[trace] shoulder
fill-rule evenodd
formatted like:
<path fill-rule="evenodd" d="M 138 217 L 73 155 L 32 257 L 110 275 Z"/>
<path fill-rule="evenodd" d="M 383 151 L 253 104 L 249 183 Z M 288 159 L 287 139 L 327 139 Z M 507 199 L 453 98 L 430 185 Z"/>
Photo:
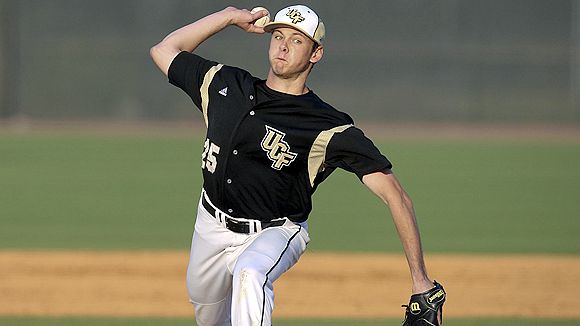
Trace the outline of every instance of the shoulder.
<path fill-rule="evenodd" d="M 186 70 L 191 67 L 196 67 L 207 66 L 209 67 L 214 66 L 219 64 L 214 61 L 208 60 L 196 54 L 185 51 L 182 51 L 173 59 L 171 63 L 169 68 L 169 72 L 180 70 Z"/>
<path fill-rule="evenodd" d="M 244 69 L 238 67 L 227 65 L 222 65 L 221 72 L 221 74 L 227 77 L 229 77 L 242 81 L 248 82 L 253 84 L 254 83 L 260 80 L 259 78 L 254 76 L 248 71 Z"/>
<path fill-rule="evenodd" d="M 354 124 L 354 120 L 346 113 L 335 108 L 335 107 L 321 99 L 321 98 L 312 91 L 310 98 L 313 107 L 318 110 L 326 116 L 331 119 L 337 124 L 344 125 L 350 124 L 350 125 Z"/>
<path fill-rule="evenodd" d="M 248 79 L 253 80 L 258 79 L 253 76 L 246 70 L 207 59 L 194 53 L 183 51 L 176 56 L 172 62 L 169 69 L 170 75 L 181 71 L 197 71 L 198 74 L 202 75 L 211 74 L 213 75 L 218 74 L 225 77 L 231 77 L 241 79 Z"/>

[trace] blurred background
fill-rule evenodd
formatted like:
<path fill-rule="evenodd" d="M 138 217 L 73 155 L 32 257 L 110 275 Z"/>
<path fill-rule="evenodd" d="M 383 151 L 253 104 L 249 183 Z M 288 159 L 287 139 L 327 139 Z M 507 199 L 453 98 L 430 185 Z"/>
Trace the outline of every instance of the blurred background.
<path fill-rule="evenodd" d="M 324 58 L 310 77 L 309 87 L 335 107 L 350 114 L 394 164 L 397 175 L 414 200 L 430 269 L 454 296 L 445 309 L 451 325 L 580 325 L 580 302 L 573 296 L 580 291 L 580 63 L 580 0 L 376 0 L 301 1 L 321 14 L 327 29 Z M 172 31 L 231 4 L 243 8 L 266 6 L 273 15 L 292 1 L 103 0 L 0 0 L 0 325 L 192 325 L 192 314 L 182 286 L 201 181 L 199 159 L 203 145 L 203 119 L 184 92 L 170 85 L 149 57 L 149 49 Z M 341 253 L 401 255 L 401 246 L 385 207 L 353 175 L 339 170 L 317 190 L 309 226 L 312 240 L 309 254 Z M 245 68 L 257 77 L 266 78 L 269 35 L 249 35 L 232 26 L 201 45 L 197 53 L 211 60 Z M 386 278 L 384 294 L 396 302 L 391 304 L 358 295 L 364 291 L 325 294 L 357 310 L 373 301 L 382 320 L 281 321 L 279 325 L 400 325 L 400 304 L 408 300 L 406 269 L 398 281 L 382 267 L 376 275 Z M 332 303 L 321 309 L 303 302 L 303 294 L 297 286 L 301 299 L 281 301 L 281 311 L 325 313 Z M 328 272 L 325 265 L 317 280 L 346 280 Z M 86 316 L 110 318 L 124 316 L 130 319 L 85 320 Z M 150 316 L 182 318 L 175 320 L 148 320 Z M 372 285 L 364 275 L 355 274 L 356 279 Z M 155 266 L 139 266 L 139 257 Z M 527 300 L 541 292 L 545 300 Z M 99 306 L 109 302 L 110 311 Z M 50 319 L 45 316 L 78 318 Z M 401 285 L 399 293 L 390 286 Z"/>
<path fill-rule="evenodd" d="M 461 0 L 431 0 L 357 1 L 336 0 L 332 1 L 303 1 L 321 14 L 327 27 L 327 41 L 324 61 L 317 66 L 310 82 L 311 88 L 337 108 L 350 112 L 354 118 L 387 121 L 580 122 L 580 1 L 574 0 Z M 87 119 L 148 120 L 199 119 L 180 91 L 168 85 L 148 56 L 149 48 L 170 32 L 203 16 L 232 4 L 238 7 L 266 6 L 273 14 L 289 3 L 285 1 L 257 2 L 253 1 L 129 0 L 76 1 L 68 0 L 0 0 L 0 117 L 7 119 Z M 255 75 L 264 78 L 267 72 L 267 36 L 248 35 L 233 27 L 204 43 L 198 53 L 226 64 L 245 67 Z"/>

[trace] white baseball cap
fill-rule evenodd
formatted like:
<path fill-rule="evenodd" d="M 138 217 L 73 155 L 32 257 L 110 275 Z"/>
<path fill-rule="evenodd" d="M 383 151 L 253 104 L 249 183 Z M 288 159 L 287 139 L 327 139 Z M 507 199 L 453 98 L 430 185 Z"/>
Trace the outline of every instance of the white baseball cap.
<path fill-rule="evenodd" d="M 281 10 L 277 13 L 274 20 L 263 27 L 266 32 L 271 32 L 275 29 L 281 27 L 288 27 L 293 28 L 301 32 L 311 39 L 320 46 L 325 36 L 325 27 L 321 19 L 313 10 L 306 6 L 302 5 L 292 5 Z"/>

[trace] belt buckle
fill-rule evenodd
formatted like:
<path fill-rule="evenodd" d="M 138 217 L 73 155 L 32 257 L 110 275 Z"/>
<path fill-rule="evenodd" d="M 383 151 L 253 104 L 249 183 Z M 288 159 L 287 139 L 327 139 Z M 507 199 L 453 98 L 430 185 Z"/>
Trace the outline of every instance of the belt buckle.
<path fill-rule="evenodd" d="M 239 219 L 227 216 L 225 218 L 225 224 L 226 228 L 232 231 L 237 233 L 252 234 L 257 233 L 263 230 L 261 221 L 257 220 Z"/>
<path fill-rule="evenodd" d="M 250 234 L 251 232 L 250 224 L 248 222 L 240 221 L 234 218 L 228 216 L 228 217 L 225 218 L 225 227 L 229 230 L 238 233 Z"/>
<path fill-rule="evenodd" d="M 206 197 L 207 196 L 204 192 L 202 199 L 202 205 L 205 206 L 207 210 L 211 212 L 213 209 L 213 216 L 218 222 L 226 228 L 236 233 L 251 234 L 257 233 L 271 226 L 282 226 L 285 222 L 286 218 L 278 218 L 265 223 L 259 220 L 245 219 L 239 219 L 230 216 L 213 205 Z"/>

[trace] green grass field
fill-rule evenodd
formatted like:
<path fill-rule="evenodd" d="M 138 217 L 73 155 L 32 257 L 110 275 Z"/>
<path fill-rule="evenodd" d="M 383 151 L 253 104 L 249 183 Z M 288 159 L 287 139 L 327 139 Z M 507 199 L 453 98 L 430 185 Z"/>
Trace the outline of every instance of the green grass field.
<path fill-rule="evenodd" d="M 0 135 L 0 250 L 17 249 L 188 249 L 201 184 L 199 168 L 201 140 L 193 137 L 177 136 L 154 137 L 56 134 Z M 577 142 L 484 141 L 440 140 L 375 142 L 394 163 L 397 175 L 414 200 L 426 251 L 447 253 L 528 253 L 579 254 L 580 213 L 580 147 Z M 321 186 L 315 196 L 315 206 L 310 221 L 311 241 L 310 250 L 400 252 L 400 246 L 386 208 L 352 175 L 339 171 Z M 0 325 L 193 325 L 193 320 L 171 319 L 13 318 L 1 317 Z M 448 319 L 445 325 L 580 325 L 580 320 L 478 319 L 468 320 Z M 280 320 L 275 325 L 398 325 L 400 320 L 364 321 Z"/>
<path fill-rule="evenodd" d="M 2 135 L 0 139 L 0 205 L 0 248 L 17 248 L 164 249 L 188 247 L 201 183 L 199 170 L 200 140 L 186 137 L 121 137 L 49 135 L 22 136 Z M 397 175 L 414 200 L 426 249 L 430 252 L 543 253 L 580 254 L 580 218 L 580 146 L 576 143 L 558 143 L 434 141 L 399 141 L 377 143 L 394 163 Z M 354 175 L 339 171 L 320 186 L 315 196 L 314 209 L 310 221 L 312 239 L 311 250 L 387 251 L 400 252 L 400 246 L 386 208 Z"/>

